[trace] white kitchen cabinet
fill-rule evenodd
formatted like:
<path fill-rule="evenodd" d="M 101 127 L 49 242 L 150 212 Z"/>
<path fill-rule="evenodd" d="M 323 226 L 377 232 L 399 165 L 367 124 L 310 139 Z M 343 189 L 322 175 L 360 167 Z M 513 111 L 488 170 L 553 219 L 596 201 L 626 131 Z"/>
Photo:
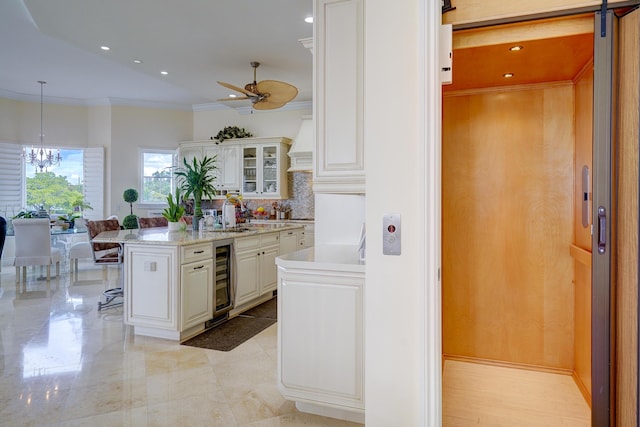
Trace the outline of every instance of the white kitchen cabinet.
<path fill-rule="evenodd" d="M 213 287 L 214 274 L 213 259 L 208 259 L 181 265 L 181 305 L 182 309 L 181 318 L 181 329 L 184 330 L 197 325 L 202 324 L 213 317 L 214 308 Z"/>
<path fill-rule="evenodd" d="M 188 164 L 192 164 L 194 157 L 201 161 L 204 156 L 211 157 L 216 157 L 216 169 L 214 172 L 216 179 L 214 185 L 218 191 L 216 198 L 225 198 L 227 193 L 239 193 L 241 188 L 240 175 L 240 150 L 239 146 L 235 144 L 225 145 L 210 141 L 196 141 L 179 143 L 179 167 L 184 167 L 183 161 L 186 157 Z"/>
<path fill-rule="evenodd" d="M 255 236 L 254 237 L 240 238 L 236 240 L 236 277 L 235 308 L 239 307 L 245 303 L 260 296 L 259 281 L 259 269 L 260 245 L 259 237 Z"/>
<path fill-rule="evenodd" d="M 247 138 L 240 141 L 242 161 L 242 193 L 245 198 L 260 198 L 279 199 L 288 197 L 287 171 L 289 159 L 287 155 L 291 140 L 287 138 Z"/>
<path fill-rule="evenodd" d="M 364 138 L 363 115 L 364 63 L 364 0 L 316 0 L 315 4 L 314 17 L 315 21 L 314 52 L 315 57 L 314 119 L 316 134 L 316 149 L 313 187 L 314 193 L 346 193 L 365 194 Z"/>
<path fill-rule="evenodd" d="M 280 249 L 279 232 L 274 232 L 260 235 L 241 238 L 237 238 L 235 242 L 236 258 L 236 282 L 235 309 L 242 309 L 242 306 L 258 298 L 272 293 L 277 287 L 277 271 L 275 261 Z"/>
<path fill-rule="evenodd" d="M 299 249 L 304 249 L 309 248 L 314 246 L 315 238 L 314 224 L 305 224 L 304 228 L 301 232 L 299 242 L 298 240 Z"/>
<path fill-rule="evenodd" d="M 209 144 L 204 146 L 203 151 L 204 155 L 211 157 L 216 156 L 217 161 L 216 164 L 217 168 L 215 172 L 216 178 L 215 186 L 221 196 L 226 196 L 227 193 L 240 193 L 241 189 L 240 158 L 240 147 L 235 144 L 229 144 L 225 142 L 220 144 Z"/>
<path fill-rule="evenodd" d="M 296 401 L 296 407 L 301 411 L 363 423 L 365 406 L 364 380 L 364 265 L 359 260 L 357 246 L 330 245 L 311 248 L 278 257 L 278 387 L 285 398 Z"/>
<path fill-rule="evenodd" d="M 280 199 L 288 197 L 287 172 L 289 159 L 287 155 L 291 142 L 290 138 L 278 137 L 269 138 L 253 138 L 229 139 L 220 144 L 210 140 L 184 142 L 179 145 L 179 163 L 182 167 L 184 157 L 190 164 L 195 156 L 200 161 L 205 155 L 211 157 L 216 156 L 215 186 L 219 194 L 215 198 L 225 198 L 227 193 L 242 193 L 244 198 L 261 198 Z"/>
<path fill-rule="evenodd" d="M 124 280 L 125 324 L 134 325 L 137 334 L 148 335 L 175 340 L 180 338 L 178 312 L 179 292 L 178 250 L 176 246 L 167 247 L 130 244 L 125 244 L 124 249 L 124 263 L 128 266 Z"/>
<path fill-rule="evenodd" d="M 303 238 L 303 230 L 289 230 L 285 231 L 280 231 L 280 255 L 291 253 L 301 249 L 300 243 Z"/>

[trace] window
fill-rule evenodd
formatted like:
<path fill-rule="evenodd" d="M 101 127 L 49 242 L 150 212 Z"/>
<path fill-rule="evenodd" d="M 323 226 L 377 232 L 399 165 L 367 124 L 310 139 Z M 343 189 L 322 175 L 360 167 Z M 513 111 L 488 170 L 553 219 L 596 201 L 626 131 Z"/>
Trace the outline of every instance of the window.
<path fill-rule="evenodd" d="M 42 206 L 51 213 L 69 214 L 74 208 L 89 205 L 92 209 L 84 209 L 83 216 L 88 219 L 103 219 L 104 169 L 104 147 L 77 148 L 71 149 L 60 148 L 60 153 L 63 159 L 59 166 L 51 167 L 46 173 L 36 174 L 33 166 L 26 164 L 23 154 L 23 148 L 29 151 L 30 147 L 0 141 L 0 215 L 10 218 L 24 210 L 34 210 Z"/>
<path fill-rule="evenodd" d="M 173 170 L 172 170 L 174 150 L 146 149 L 141 149 L 140 152 L 142 177 L 141 175 L 140 197 L 142 203 L 165 203 L 167 196 L 172 192 L 173 184 Z"/>
<path fill-rule="evenodd" d="M 59 165 L 54 165 L 41 172 L 36 172 L 36 168 L 27 163 L 25 168 L 26 184 L 26 207 L 34 210 L 42 207 L 51 214 L 67 215 L 75 211 L 79 212 L 84 204 L 84 193 L 83 189 L 84 179 L 83 172 L 84 154 L 82 149 L 58 149 L 62 159 Z"/>

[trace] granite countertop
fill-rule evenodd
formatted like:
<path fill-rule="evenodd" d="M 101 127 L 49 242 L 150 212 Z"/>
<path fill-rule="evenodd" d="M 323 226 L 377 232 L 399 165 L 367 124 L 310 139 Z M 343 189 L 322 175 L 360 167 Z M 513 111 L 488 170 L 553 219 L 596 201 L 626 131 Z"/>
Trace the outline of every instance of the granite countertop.
<path fill-rule="evenodd" d="M 249 218 L 249 224 L 277 224 L 281 223 L 288 224 L 298 223 L 303 224 L 309 224 L 313 225 L 316 221 L 313 219 L 275 219 L 253 218 Z"/>
<path fill-rule="evenodd" d="M 276 264 L 284 268 L 299 268 L 317 270 L 327 270 L 346 271 L 360 273 L 364 273 L 365 269 L 365 262 L 360 260 L 359 256 L 358 245 L 335 245 L 317 245 L 313 247 L 280 256 L 276 258 Z"/>
<path fill-rule="evenodd" d="M 101 243 L 134 243 L 139 244 L 181 246 L 226 239 L 241 238 L 276 231 L 281 231 L 299 228 L 303 228 L 303 224 L 287 223 L 275 223 L 273 224 L 241 224 L 239 228 L 248 230 L 242 231 L 223 231 L 219 230 L 202 232 L 189 230 L 185 231 L 171 231 L 170 233 L 166 227 L 121 230 L 117 231 L 107 231 L 101 233 L 93 239 L 94 242 Z"/>

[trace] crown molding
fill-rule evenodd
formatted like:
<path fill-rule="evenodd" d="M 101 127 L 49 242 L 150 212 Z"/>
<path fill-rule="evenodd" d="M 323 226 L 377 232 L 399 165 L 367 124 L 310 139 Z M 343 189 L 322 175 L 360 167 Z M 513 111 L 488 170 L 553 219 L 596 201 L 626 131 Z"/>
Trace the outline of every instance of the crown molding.
<path fill-rule="evenodd" d="M 244 106 L 235 108 L 218 102 L 188 105 L 190 104 L 177 104 L 162 102 L 129 99 L 123 98 L 100 98 L 83 100 L 81 99 L 49 96 L 45 96 L 44 104 L 55 104 L 73 106 L 84 106 L 88 107 L 105 106 L 125 106 L 176 110 L 197 112 L 222 110 L 231 109 L 235 110 L 241 115 L 270 112 L 275 110 L 255 110 L 250 106 Z M 0 89 L 0 98 L 3 98 L 26 102 L 40 103 L 40 96 L 19 93 Z M 312 101 L 293 101 L 274 111 L 308 110 L 312 110 Z"/>

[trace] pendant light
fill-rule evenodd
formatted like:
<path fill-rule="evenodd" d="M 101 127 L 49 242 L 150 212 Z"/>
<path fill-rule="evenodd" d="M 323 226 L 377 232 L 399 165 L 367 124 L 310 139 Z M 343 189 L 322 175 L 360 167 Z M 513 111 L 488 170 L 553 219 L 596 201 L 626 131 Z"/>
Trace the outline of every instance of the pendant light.
<path fill-rule="evenodd" d="M 51 149 L 45 149 L 44 144 L 43 121 L 43 87 L 46 82 L 44 81 L 37 81 L 41 86 L 40 122 L 41 126 L 40 133 L 40 145 L 39 149 L 31 148 L 30 152 L 25 155 L 29 164 L 35 167 L 36 173 L 43 172 L 47 172 L 48 167 L 59 165 L 61 160 L 62 160 L 59 149 L 55 155 Z"/>

